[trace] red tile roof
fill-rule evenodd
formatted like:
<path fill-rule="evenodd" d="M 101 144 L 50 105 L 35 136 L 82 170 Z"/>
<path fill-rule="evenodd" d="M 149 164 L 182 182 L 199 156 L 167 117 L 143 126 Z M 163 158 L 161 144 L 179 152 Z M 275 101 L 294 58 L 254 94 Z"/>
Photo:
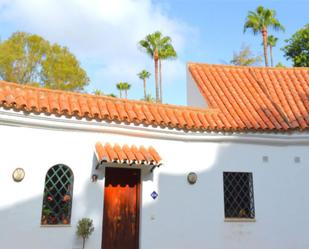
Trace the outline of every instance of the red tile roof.
<path fill-rule="evenodd" d="M 201 108 L 197 108 L 162 104 L 156 104 L 143 101 L 138 101 L 86 94 L 41 88 L 33 87 L 19 84 L 0 81 L 0 106 L 12 109 L 35 113 L 40 113 L 60 115 L 72 117 L 111 121 L 129 123 L 175 128 L 187 130 L 218 130 L 223 129 L 222 115 L 213 110 L 206 110 Z"/>
<path fill-rule="evenodd" d="M 108 143 L 102 145 L 99 141 L 95 146 L 97 158 L 100 163 L 111 163 L 140 164 L 144 164 L 157 166 L 161 166 L 161 158 L 156 150 L 152 147 L 146 148 L 143 146 L 138 147 L 134 145 L 130 146 L 126 144 L 121 147 L 118 143 L 112 146 Z"/>
<path fill-rule="evenodd" d="M 276 68 L 246 67 L 189 63 L 188 68 L 200 91 L 208 104 L 209 108 L 219 109 L 223 116 L 222 120 L 225 129 L 240 130 L 275 130 L 279 131 L 296 130 L 303 130 L 309 128 L 309 68 Z"/>
<path fill-rule="evenodd" d="M 262 68 L 227 66 L 190 63 L 188 67 L 201 92 L 208 104 L 208 109 L 159 104 L 86 94 L 40 88 L 0 81 L 0 106 L 20 111 L 60 115 L 71 117 L 110 121 L 139 124 L 188 130 L 229 131 L 283 131 L 308 129 L 309 125 L 309 68 L 294 68 L 290 69 L 276 68 Z"/>

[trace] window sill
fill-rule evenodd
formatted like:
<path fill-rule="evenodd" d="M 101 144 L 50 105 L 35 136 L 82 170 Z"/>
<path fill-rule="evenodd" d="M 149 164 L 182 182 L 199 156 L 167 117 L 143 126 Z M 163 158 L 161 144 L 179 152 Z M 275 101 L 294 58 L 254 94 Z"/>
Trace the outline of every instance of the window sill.
<path fill-rule="evenodd" d="M 58 227 L 56 228 L 61 227 L 73 227 L 69 224 L 64 224 L 50 225 L 42 225 L 41 223 L 40 227 L 47 227 L 45 228 Z"/>
<path fill-rule="evenodd" d="M 256 222 L 256 219 L 254 218 L 225 218 L 224 221 L 227 222 Z"/>

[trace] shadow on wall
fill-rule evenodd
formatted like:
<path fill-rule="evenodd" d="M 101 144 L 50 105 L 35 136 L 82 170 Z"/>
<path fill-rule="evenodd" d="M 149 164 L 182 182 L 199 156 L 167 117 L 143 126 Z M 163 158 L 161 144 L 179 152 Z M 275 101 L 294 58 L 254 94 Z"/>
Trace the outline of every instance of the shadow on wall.
<path fill-rule="evenodd" d="M 186 174 L 173 175 L 160 173 L 158 186 L 159 198 L 143 210 L 143 226 L 149 228 L 142 231 L 143 241 L 142 248 L 153 249 L 168 249 L 172 248 L 183 249 L 191 248 L 198 249 L 210 248 L 215 249 L 227 248 L 232 249 L 241 249 L 245 248 L 256 249 L 266 248 L 273 249 L 278 248 L 285 249 L 296 248 L 300 249 L 309 248 L 309 241 L 306 230 L 309 219 L 309 215 L 302 215 L 304 211 L 309 209 L 309 198 L 305 191 L 300 190 L 309 187 L 308 178 L 308 170 L 300 165 L 296 166 L 293 161 L 294 153 L 307 157 L 306 147 L 296 149 L 290 146 L 236 143 L 221 143 L 211 167 L 205 169 L 208 161 L 199 156 L 204 155 L 202 151 L 192 151 L 192 164 L 188 166 Z M 224 195 L 223 172 L 249 172 L 253 174 L 253 182 L 256 222 L 226 222 L 224 211 Z M 204 170 L 197 171 L 198 179 L 197 184 L 191 185 L 187 182 L 187 175 L 195 166 L 205 164 Z M 265 155 L 269 156 L 269 162 L 265 163 L 262 159 Z"/>
<path fill-rule="evenodd" d="M 42 196 L 38 196 L 5 208 L 0 208 L 1 234 L 0 248 L 15 249 L 25 248 L 30 249 L 51 249 L 55 248 L 60 249 L 77 249 L 82 247 L 82 241 L 76 235 L 76 226 L 79 219 L 86 217 L 93 219 L 95 228 L 90 240 L 86 242 L 87 244 L 87 248 L 97 248 L 101 243 L 98 243 L 91 238 L 101 237 L 100 231 L 101 221 L 101 213 L 102 211 L 100 203 L 102 200 L 102 190 L 100 186 L 89 181 L 85 186 L 84 191 L 79 195 L 73 194 L 73 203 L 71 221 L 71 225 L 41 226 L 41 218 L 43 195 L 43 188 L 42 191 Z"/>

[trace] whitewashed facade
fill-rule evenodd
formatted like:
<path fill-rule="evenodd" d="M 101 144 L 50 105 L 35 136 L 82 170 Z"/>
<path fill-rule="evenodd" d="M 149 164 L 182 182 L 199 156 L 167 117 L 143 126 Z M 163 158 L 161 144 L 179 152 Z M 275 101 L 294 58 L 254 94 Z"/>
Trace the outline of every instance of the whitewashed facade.
<path fill-rule="evenodd" d="M 152 128 L 99 123 L 73 119 L 69 122 L 64 118 L 48 117 L 32 114 L 26 116 L 22 113 L 1 109 L 0 117 L 1 157 L 0 192 L 1 248 L 14 249 L 24 248 L 39 249 L 58 249 L 81 248 L 81 242 L 75 234 L 77 220 L 83 217 L 88 217 L 94 220 L 95 230 L 85 246 L 90 249 L 101 248 L 104 177 L 104 170 L 99 171 L 99 179 L 96 183 L 91 181 L 95 163 L 94 145 L 98 140 L 103 142 L 153 145 L 163 158 L 163 165 L 152 173 L 147 170 L 143 170 L 140 236 L 140 249 L 194 248 L 198 249 L 207 248 L 254 248 L 283 248 L 304 249 L 309 247 L 309 239 L 307 235 L 309 200 L 307 193 L 309 169 L 309 156 L 308 152 L 309 134 L 304 132 L 286 135 L 262 134 L 228 134 L 208 133 L 198 134 Z M 55 226 L 42 226 L 40 223 L 45 174 L 50 167 L 60 163 L 70 166 L 74 174 L 74 193 L 71 225 Z M 250 222 L 239 221 L 229 222 L 224 218 L 223 171 L 253 172 L 255 220 Z M 12 172 L 17 166 L 25 169 L 25 179 L 19 183 L 12 181 Z M 196 172 L 199 180 L 193 185 L 189 185 L 186 178 L 189 172 Z M 154 201 L 150 195 L 155 190 L 160 195 Z"/>

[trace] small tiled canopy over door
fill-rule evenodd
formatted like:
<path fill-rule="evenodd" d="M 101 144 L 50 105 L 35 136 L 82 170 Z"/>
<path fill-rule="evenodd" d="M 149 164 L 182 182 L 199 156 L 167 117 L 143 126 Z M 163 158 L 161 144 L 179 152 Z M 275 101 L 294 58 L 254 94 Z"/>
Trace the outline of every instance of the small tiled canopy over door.
<path fill-rule="evenodd" d="M 109 144 L 102 145 L 101 143 L 96 143 L 96 153 L 98 161 L 98 168 L 105 164 L 109 166 L 105 168 L 104 206 L 103 215 L 102 249 L 139 249 L 139 225 L 140 195 L 141 167 L 145 167 L 149 166 L 153 171 L 154 167 L 159 167 L 161 159 L 159 155 L 154 148 L 150 147 L 149 148 L 124 145 L 122 147 L 116 143 L 113 147 Z"/>

